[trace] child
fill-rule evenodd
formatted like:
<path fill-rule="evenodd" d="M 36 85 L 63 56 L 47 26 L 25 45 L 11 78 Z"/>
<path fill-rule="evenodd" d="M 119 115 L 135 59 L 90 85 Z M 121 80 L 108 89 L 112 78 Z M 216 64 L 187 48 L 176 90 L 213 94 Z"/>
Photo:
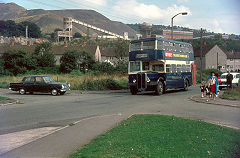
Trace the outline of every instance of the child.
<path fill-rule="evenodd" d="M 207 100 L 206 101 L 208 102 L 210 97 L 211 89 L 211 84 L 212 83 L 208 82 L 206 88 L 205 87 L 206 92 L 206 96 Z"/>
<path fill-rule="evenodd" d="M 204 96 L 205 84 L 205 83 L 206 82 L 202 81 L 200 86 L 201 92 L 201 98 L 205 97 Z"/>

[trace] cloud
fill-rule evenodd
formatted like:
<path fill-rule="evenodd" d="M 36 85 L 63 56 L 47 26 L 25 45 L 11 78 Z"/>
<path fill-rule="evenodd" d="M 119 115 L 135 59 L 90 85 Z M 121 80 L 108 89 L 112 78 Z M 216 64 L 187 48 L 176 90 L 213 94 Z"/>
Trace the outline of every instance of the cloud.
<path fill-rule="evenodd" d="M 79 5 L 84 4 L 82 5 L 97 7 L 103 7 L 107 5 L 107 1 L 109 0 L 71 0 L 74 1 Z"/>
<path fill-rule="evenodd" d="M 188 0 L 177 0 L 177 2 L 181 3 L 185 3 L 190 1 Z"/>
<path fill-rule="evenodd" d="M 136 1 L 138 0 L 118 0 L 114 7 L 113 5 L 113 10 L 114 12 L 119 14 L 120 15 L 124 15 L 128 17 L 129 18 L 138 19 L 138 21 L 156 22 L 158 23 L 169 24 L 170 22 L 171 17 L 180 12 L 188 12 L 188 15 L 191 15 L 191 13 L 190 9 L 182 5 L 179 6 L 175 4 L 169 7 L 165 8 L 160 8 L 159 6 L 152 4 L 146 4 L 138 2 Z M 177 21 L 181 21 L 183 19 L 179 16 Z"/>

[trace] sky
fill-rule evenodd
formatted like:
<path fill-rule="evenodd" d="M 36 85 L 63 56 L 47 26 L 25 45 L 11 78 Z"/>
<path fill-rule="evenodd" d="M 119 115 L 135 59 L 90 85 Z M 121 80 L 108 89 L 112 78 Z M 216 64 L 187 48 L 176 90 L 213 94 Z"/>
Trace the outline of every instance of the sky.
<path fill-rule="evenodd" d="M 236 34 L 240 35 L 240 0 L 40 0 L 0 0 L 1 3 L 13 2 L 27 9 L 44 9 L 49 10 L 72 9 L 87 9 L 94 10 L 102 14 L 108 18 L 115 21 L 119 21 L 125 23 L 130 23 L 132 24 L 145 22 L 154 24 L 169 25 L 171 24 L 171 19 L 175 14 L 187 11 L 188 15 L 179 15 L 174 18 L 174 25 L 187 27 L 197 29 L 201 28 L 218 33 Z"/>

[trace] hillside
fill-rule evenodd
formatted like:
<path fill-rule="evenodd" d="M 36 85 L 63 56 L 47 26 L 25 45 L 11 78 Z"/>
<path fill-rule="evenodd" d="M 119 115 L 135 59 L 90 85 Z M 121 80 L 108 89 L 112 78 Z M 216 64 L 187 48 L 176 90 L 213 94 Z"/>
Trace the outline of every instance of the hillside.
<path fill-rule="evenodd" d="M 24 8 L 14 3 L 0 3 L 0 20 L 13 20 L 16 22 L 28 21 L 33 22 L 38 25 L 41 29 L 43 33 L 49 33 L 53 32 L 55 28 L 61 28 L 62 30 L 63 21 L 63 17 L 71 17 L 82 21 L 87 23 L 110 31 L 118 34 L 123 35 L 123 32 L 128 32 L 130 37 L 131 36 L 135 36 L 136 35 L 136 31 L 130 27 L 120 22 L 112 21 L 106 17 L 99 13 L 93 10 L 84 10 L 80 9 L 68 10 L 47 10 L 39 9 L 27 10 Z M 73 32 L 79 32 L 84 35 L 86 35 L 88 31 L 86 28 L 81 26 L 77 24 L 73 24 Z M 99 33 L 92 31 L 94 30 L 90 30 L 90 34 L 94 35 Z"/>

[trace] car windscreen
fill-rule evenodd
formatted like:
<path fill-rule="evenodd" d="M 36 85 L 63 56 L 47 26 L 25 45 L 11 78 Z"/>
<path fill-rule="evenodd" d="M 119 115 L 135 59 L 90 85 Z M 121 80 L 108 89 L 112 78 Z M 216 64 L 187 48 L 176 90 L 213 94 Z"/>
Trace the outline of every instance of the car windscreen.
<path fill-rule="evenodd" d="M 221 78 L 222 79 L 226 79 L 226 75 L 221 75 L 220 79 Z"/>

